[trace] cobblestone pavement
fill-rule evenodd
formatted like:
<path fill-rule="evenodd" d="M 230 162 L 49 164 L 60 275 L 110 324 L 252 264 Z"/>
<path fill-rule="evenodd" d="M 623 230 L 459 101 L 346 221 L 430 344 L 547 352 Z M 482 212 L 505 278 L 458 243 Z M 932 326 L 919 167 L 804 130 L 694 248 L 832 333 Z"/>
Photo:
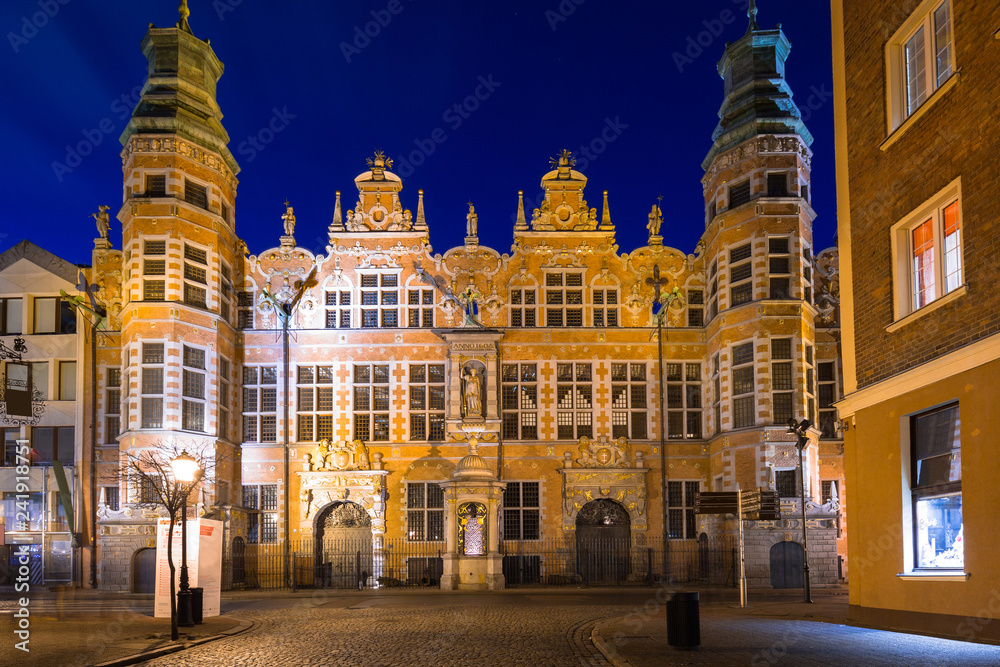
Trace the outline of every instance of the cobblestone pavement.
<path fill-rule="evenodd" d="M 609 665 L 588 637 L 596 620 L 628 611 L 628 607 L 533 606 L 529 605 L 490 606 L 448 605 L 401 608 L 362 605 L 346 608 L 324 607 L 257 611 L 245 610 L 233 615 L 255 622 L 256 627 L 241 635 L 141 664 L 158 667 L 231 666 L 247 667 L 344 665 L 361 666 L 429 665 L 446 666 L 523 665 L 533 667 L 552 666 Z"/>

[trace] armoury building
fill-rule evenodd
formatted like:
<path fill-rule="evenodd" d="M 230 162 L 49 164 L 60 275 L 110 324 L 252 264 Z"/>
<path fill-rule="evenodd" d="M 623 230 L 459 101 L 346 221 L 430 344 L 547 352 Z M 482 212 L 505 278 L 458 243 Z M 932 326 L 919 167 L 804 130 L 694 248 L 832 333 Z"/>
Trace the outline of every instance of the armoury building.
<path fill-rule="evenodd" d="M 28 361 L 49 361 L 43 420 L 2 428 L 7 444 L 26 439 L 38 453 L 45 428 L 65 427 L 73 443 L 72 465 L 60 434 L 58 456 L 75 474 L 72 491 L 81 546 L 57 575 L 39 567 L 39 581 L 88 580 L 96 521 L 96 585 L 111 592 L 147 590 L 156 512 L 142 505 L 143 487 L 112 481 L 124 455 L 172 445 L 210 453 L 214 470 L 193 499 L 197 514 L 225 521 L 229 585 L 244 582 L 252 554 L 294 552 L 299 585 L 329 584 L 331 564 L 319 545 L 345 539 L 364 543 L 364 585 L 411 581 L 415 572 L 446 589 L 565 581 L 642 581 L 663 575 L 663 535 L 669 532 L 671 578 L 698 581 L 699 547 L 733 538 L 738 524 L 732 515 L 695 514 L 695 493 L 771 488 L 781 495 L 782 519 L 746 522 L 747 574 L 751 586 L 799 587 L 803 560 L 798 452 L 788 419 L 812 421 L 803 464 L 813 585 L 835 585 L 847 576 L 843 444 L 833 403 L 840 398 L 838 251 L 812 247 L 811 139 L 783 75 L 790 44 L 781 29 L 761 29 L 752 14 L 746 34 L 727 46 L 717 69 L 725 82 L 720 120 L 702 167 L 705 210 L 704 233 L 695 249 L 672 249 L 661 209 L 653 205 L 647 220 L 616 221 L 608 198 L 645 194 L 586 192 L 587 179 L 566 150 L 538 169 L 545 200 L 526 211 L 521 193 L 511 193 L 512 245 L 506 254 L 479 244 L 477 215 L 470 205 L 461 244 L 437 254 L 428 243 L 436 212 L 424 207 L 423 190 L 407 190 L 382 152 L 334 167 L 344 192 L 331 192 L 327 248 L 318 254 L 297 244 L 295 236 L 315 238 L 310 220 L 298 225 L 292 205 L 274 222 L 275 247 L 249 250 L 238 235 L 237 173 L 214 91 L 224 68 L 207 42 L 193 36 L 184 13 L 175 28 L 150 28 L 141 45 L 150 67 L 146 84 L 122 138 L 121 239 L 99 235 L 85 275 L 109 313 L 105 329 L 93 333 L 81 315 L 71 344 L 53 347 L 54 332 L 39 329 L 38 310 L 75 282 L 74 268 L 26 242 L 0 256 L 0 300 L 5 306 L 4 341 L 23 337 Z M 61 411 L 53 377 L 66 354 L 77 360 L 74 402 Z M 616 225 L 647 225 L 648 245 L 626 251 L 616 244 Z M 608 569 L 583 559 L 610 537 L 626 562 Z M 12 544 L 12 476 L 2 476 L 8 545 Z M 730 556 L 717 583 L 735 584 Z M 281 559 L 252 565 L 262 577 Z"/>

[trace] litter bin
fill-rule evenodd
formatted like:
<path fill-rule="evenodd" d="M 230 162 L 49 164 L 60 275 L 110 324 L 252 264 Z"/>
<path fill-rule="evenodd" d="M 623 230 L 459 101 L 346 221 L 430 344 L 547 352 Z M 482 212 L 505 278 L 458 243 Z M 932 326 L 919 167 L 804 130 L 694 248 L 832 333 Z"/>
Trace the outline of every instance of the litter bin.
<path fill-rule="evenodd" d="M 195 624 L 202 624 L 203 620 L 203 594 L 204 588 L 199 587 L 189 589 L 192 594 L 191 600 L 192 608 L 192 617 Z"/>
<path fill-rule="evenodd" d="M 673 594 L 667 602 L 667 625 L 668 645 L 680 650 L 697 650 L 700 646 L 699 592 L 679 592 Z"/>

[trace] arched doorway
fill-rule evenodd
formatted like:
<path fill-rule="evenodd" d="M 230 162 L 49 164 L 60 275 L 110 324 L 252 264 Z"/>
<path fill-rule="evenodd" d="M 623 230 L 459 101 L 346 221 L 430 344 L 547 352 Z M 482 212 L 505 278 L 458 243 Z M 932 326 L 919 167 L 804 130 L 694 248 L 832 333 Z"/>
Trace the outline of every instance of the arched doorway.
<path fill-rule="evenodd" d="M 242 537 L 237 536 L 233 541 L 232 546 L 232 585 L 242 587 L 246 582 L 246 559 L 245 555 L 246 545 Z"/>
<path fill-rule="evenodd" d="M 589 502 L 581 508 L 576 518 L 576 538 L 578 571 L 586 584 L 607 584 L 625 581 L 630 572 L 631 522 L 630 516 L 623 506 L 609 499 L 599 499 Z"/>
<path fill-rule="evenodd" d="M 151 594 L 155 593 L 156 563 L 156 550 L 153 548 L 143 548 L 135 552 L 132 561 L 132 589 L 134 593 L 138 593 Z"/>
<path fill-rule="evenodd" d="M 800 544 L 789 541 L 782 541 L 773 545 L 770 550 L 770 579 L 772 587 L 776 589 L 797 588 L 803 588 L 803 578 L 804 550 Z"/>
<path fill-rule="evenodd" d="M 316 585 L 322 587 L 347 588 L 358 588 L 364 585 L 373 572 L 371 519 L 363 507 L 353 502 L 335 502 L 317 513 L 314 530 L 315 542 Z"/>

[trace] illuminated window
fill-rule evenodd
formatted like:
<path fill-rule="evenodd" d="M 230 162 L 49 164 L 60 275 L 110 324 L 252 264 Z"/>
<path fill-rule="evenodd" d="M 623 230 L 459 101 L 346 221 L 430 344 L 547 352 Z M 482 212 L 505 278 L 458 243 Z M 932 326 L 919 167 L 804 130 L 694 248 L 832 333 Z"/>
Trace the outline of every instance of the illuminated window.
<path fill-rule="evenodd" d="M 353 391 L 354 439 L 364 441 L 389 441 L 389 366 L 376 364 L 354 365 L 353 374 Z"/>
<path fill-rule="evenodd" d="M 753 343 L 746 343 L 732 347 L 731 383 L 733 400 L 733 428 L 743 428 L 755 426 L 756 421 Z"/>
<path fill-rule="evenodd" d="M 141 428 L 162 428 L 163 424 L 164 348 L 164 343 L 141 343 L 142 364 L 140 369 L 141 377 L 140 394 L 141 412 Z"/>
<path fill-rule="evenodd" d="M 519 288 L 510 290 L 510 326 L 515 327 L 536 327 L 537 309 L 536 305 L 537 301 L 535 289 L 521 289 Z"/>
<path fill-rule="evenodd" d="M 445 437 L 445 380 L 443 364 L 414 364 L 409 366 L 409 397 L 410 439 L 417 441 L 443 441 Z"/>
<path fill-rule="evenodd" d="M 578 272 L 566 272 L 564 273 L 546 273 L 545 281 L 546 327 L 583 327 L 583 274 Z"/>
<path fill-rule="evenodd" d="M 297 397 L 296 410 L 298 442 L 318 442 L 324 440 L 333 440 L 334 418 L 334 367 L 327 365 L 297 367 Z"/>
<path fill-rule="evenodd" d="M 694 539 L 698 538 L 694 505 L 696 497 L 700 489 L 700 481 L 668 481 L 668 492 L 669 538 L 674 539 Z"/>
<path fill-rule="evenodd" d="M 887 99 L 889 110 L 890 132 L 898 127 L 930 98 L 937 89 L 943 86 L 956 71 L 953 38 L 951 0 L 928 0 L 921 3 L 886 44 L 888 91 Z"/>
<path fill-rule="evenodd" d="M 243 442 L 277 443 L 276 425 L 277 417 L 277 366 L 245 366 L 243 370 Z"/>
<path fill-rule="evenodd" d="M 792 345 L 792 338 L 771 338 L 771 349 L 772 421 L 776 424 L 786 425 L 789 419 L 795 417 L 794 412 Z"/>
<path fill-rule="evenodd" d="M 184 249 L 184 303 L 201 308 L 206 308 L 207 280 L 207 254 L 205 250 L 185 244 Z"/>
<path fill-rule="evenodd" d="M 667 437 L 672 439 L 695 438 L 702 438 L 702 376 L 700 363 L 665 362 L 664 367 L 665 397 L 665 407 L 667 411 Z"/>
<path fill-rule="evenodd" d="M 231 437 L 230 428 L 230 420 L 232 401 L 231 396 L 232 388 L 231 390 L 230 364 L 229 360 L 220 357 L 218 361 L 218 380 L 219 384 L 218 397 L 218 437 L 223 440 L 227 440 Z"/>
<path fill-rule="evenodd" d="M 276 484 L 258 484 L 256 485 L 243 485 L 242 493 L 243 505 L 247 512 L 247 542 L 252 543 L 275 544 L 278 540 L 278 497 Z"/>
<path fill-rule="evenodd" d="M 106 372 L 104 409 L 105 417 L 105 431 L 103 443 L 116 444 L 117 437 L 120 433 L 121 385 L 121 368 L 108 368 Z"/>
<path fill-rule="evenodd" d="M 753 287 L 752 280 L 753 274 L 751 244 L 746 244 L 730 251 L 730 308 L 753 301 Z"/>
<path fill-rule="evenodd" d="M 408 482 L 406 486 L 407 521 L 407 537 L 409 541 L 444 541 L 444 496 L 443 491 L 437 483 L 415 482 Z"/>
<path fill-rule="evenodd" d="M 964 546 L 962 517 L 961 430 L 958 404 L 910 417 L 911 455 L 910 485 L 912 505 L 912 525 L 914 545 L 914 567 L 918 569 L 962 569 L 964 565 Z"/>
<path fill-rule="evenodd" d="M 362 274 L 360 296 L 361 327 L 368 328 L 394 328 L 399 326 L 398 316 L 399 302 L 398 275 L 388 273 L 378 273 L 376 274 Z"/>
<path fill-rule="evenodd" d="M 785 237 L 769 237 L 768 242 L 768 271 L 769 299 L 792 299 L 790 284 L 791 264 L 791 256 L 789 250 L 789 239 Z"/>
<path fill-rule="evenodd" d="M 533 440 L 538 438 L 537 423 L 538 395 L 537 364 L 531 363 L 504 364 L 502 370 L 502 392 L 503 436 L 509 439 Z"/>
<path fill-rule="evenodd" d="M 558 363 L 557 368 L 557 385 L 556 389 L 557 405 L 557 438 L 575 440 L 585 436 L 589 438 L 593 438 L 593 398 L 592 367 L 591 363 Z"/>
<path fill-rule="evenodd" d="M 705 321 L 704 316 L 704 291 L 700 289 L 687 289 L 687 326 L 692 327 L 699 327 L 704 326 Z"/>
<path fill-rule="evenodd" d="M 647 404 L 647 369 L 645 363 L 611 363 L 611 380 L 612 434 L 612 438 L 626 437 L 635 440 L 647 438 L 647 423 L 648 419 Z"/>
<path fill-rule="evenodd" d="M 618 311 L 618 290 L 611 288 L 594 288 L 592 291 L 593 313 L 593 326 L 598 327 L 617 327 L 619 324 Z"/>
<path fill-rule="evenodd" d="M 183 345 L 182 393 L 182 429 L 194 431 L 205 431 L 206 368 L 205 351 L 201 349 Z"/>
<path fill-rule="evenodd" d="M 409 289 L 407 292 L 407 309 L 408 327 L 415 328 L 432 328 L 434 324 L 433 320 L 434 308 L 434 296 L 433 289 Z"/>

